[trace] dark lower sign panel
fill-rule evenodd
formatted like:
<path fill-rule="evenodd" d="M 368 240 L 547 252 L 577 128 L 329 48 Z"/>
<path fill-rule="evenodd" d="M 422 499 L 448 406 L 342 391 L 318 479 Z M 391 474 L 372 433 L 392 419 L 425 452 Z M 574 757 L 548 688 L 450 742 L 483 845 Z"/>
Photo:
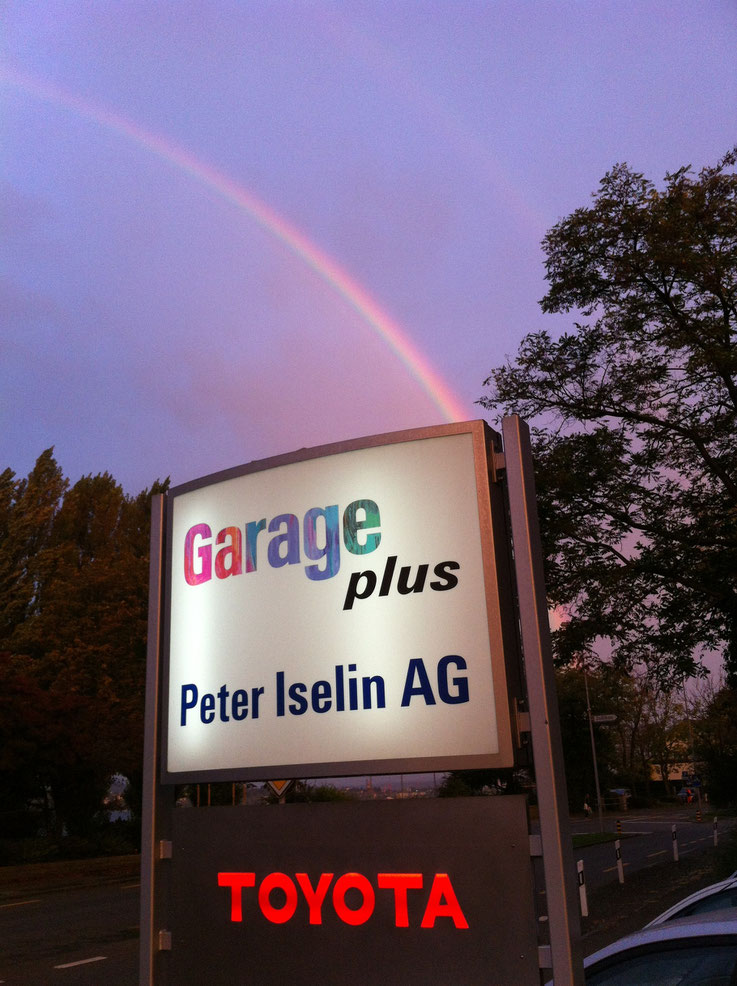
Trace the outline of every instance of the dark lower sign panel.
<path fill-rule="evenodd" d="M 172 943 L 167 980 L 172 983 L 349 984 L 403 983 L 532 984 L 539 982 L 534 903 L 524 798 L 510 797 L 176 810 L 175 814 L 170 909 Z"/>

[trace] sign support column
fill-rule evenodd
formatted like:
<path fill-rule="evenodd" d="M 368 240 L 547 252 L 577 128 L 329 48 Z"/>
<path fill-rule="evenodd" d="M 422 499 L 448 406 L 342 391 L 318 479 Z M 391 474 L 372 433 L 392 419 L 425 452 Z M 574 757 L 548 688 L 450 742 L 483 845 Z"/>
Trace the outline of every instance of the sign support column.
<path fill-rule="evenodd" d="M 537 516 L 531 447 L 528 427 L 517 415 L 503 418 L 502 430 L 522 646 L 530 716 L 531 734 L 538 799 L 553 969 L 556 981 L 583 986 L 583 965 L 580 950 L 580 927 L 571 849 L 570 828 L 557 699 L 555 687 L 542 554 Z"/>
<path fill-rule="evenodd" d="M 165 930 L 158 926 L 166 909 L 161 905 L 169 886 L 163 868 L 170 864 L 171 817 L 174 788 L 160 784 L 160 753 L 161 729 L 159 712 L 161 687 L 161 647 L 164 563 L 165 521 L 165 496 L 159 495 L 152 500 L 149 581 L 149 610 L 147 648 L 147 663 L 143 781 L 143 809 L 141 843 L 141 888 L 139 984 L 166 983 L 165 957 L 161 953 L 167 941 Z"/>

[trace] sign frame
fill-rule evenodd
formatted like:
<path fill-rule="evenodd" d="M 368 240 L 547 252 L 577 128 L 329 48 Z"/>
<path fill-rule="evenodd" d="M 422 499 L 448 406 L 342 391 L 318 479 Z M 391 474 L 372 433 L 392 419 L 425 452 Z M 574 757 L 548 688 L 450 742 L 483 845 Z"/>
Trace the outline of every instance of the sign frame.
<path fill-rule="evenodd" d="M 213 782 L 230 780 L 261 781 L 275 777 L 306 778 L 490 768 L 495 769 L 513 766 L 515 762 L 516 738 L 514 734 L 514 697 L 520 693 L 517 669 L 510 656 L 515 653 L 514 630 L 507 617 L 510 594 L 510 580 L 503 501 L 493 493 L 495 484 L 490 481 L 495 451 L 501 441 L 483 420 L 466 422 L 395 432 L 301 450 L 228 469 L 175 487 L 165 497 L 165 547 L 164 596 L 162 624 L 163 676 L 161 778 L 167 784 Z M 486 618 L 496 721 L 498 752 L 447 755 L 399 756 L 384 758 L 340 759 L 335 757 L 306 763 L 292 763 L 277 759 L 272 762 L 247 763 L 218 767 L 171 769 L 169 765 L 169 689 L 171 685 L 171 645 L 172 585 L 175 551 L 173 543 L 174 506 L 176 498 L 226 482 L 286 466 L 358 451 L 449 437 L 468 434 L 471 439 L 476 490 L 476 503 L 483 575 Z"/>
<path fill-rule="evenodd" d="M 538 938 L 538 967 L 575 986 L 583 986 L 580 927 L 559 722 L 553 672 L 529 430 L 517 415 L 502 419 L 501 437 L 481 421 L 404 432 L 384 437 L 387 443 L 440 434 L 472 433 L 475 449 L 479 516 L 485 518 L 487 542 L 493 546 L 491 557 L 484 556 L 485 596 L 499 602 L 497 614 L 507 692 L 505 704 L 500 681 L 494 677 L 498 721 L 508 718 L 516 766 L 533 762 L 538 792 L 540 837 L 529 837 L 530 856 L 542 855 L 542 872 L 548 912 L 549 945 Z M 171 494 L 160 494 L 152 498 L 142 828 L 139 982 L 164 986 L 171 981 L 173 888 L 187 866 L 186 854 L 174 849 L 176 812 L 187 810 L 175 807 L 178 777 L 162 772 L 165 610 L 166 604 L 165 577 L 171 541 L 167 534 L 167 518 L 171 509 Z M 373 438 L 268 459 L 217 475 L 240 473 L 373 443 Z M 495 839 L 495 831 L 479 832 L 479 840 Z M 284 806 L 262 810 L 290 813 L 295 806 Z M 538 982 L 539 974 L 530 970 L 529 983 Z M 359 854 L 359 862 L 367 864 L 368 854 Z M 262 809 L 240 807 L 233 812 Z"/>

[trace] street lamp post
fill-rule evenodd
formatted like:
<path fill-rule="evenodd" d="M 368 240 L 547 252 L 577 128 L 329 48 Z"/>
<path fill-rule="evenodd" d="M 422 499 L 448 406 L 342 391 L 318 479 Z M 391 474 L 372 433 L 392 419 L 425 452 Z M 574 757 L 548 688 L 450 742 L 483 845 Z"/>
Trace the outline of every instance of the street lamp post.
<path fill-rule="evenodd" d="M 694 738 L 692 722 L 688 702 L 686 689 L 685 677 L 682 682 L 682 691 L 689 732 L 691 751 L 691 774 L 692 778 L 696 777 L 696 767 Z M 698 785 L 692 784 L 696 787 L 698 803 L 698 818 L 701 819 L 702 815 L 701 793 L 700 776 Z"/>
<path fill-rule="evenodd" d="M 583 668 L 588 719 L 591 743 L 595 785 L 596 790 L 597 806 L 600 833 L 604 833 L 602 805 L 595 742 L 592 715 L 589 696 L 588 681 L 585 662 Z"/>

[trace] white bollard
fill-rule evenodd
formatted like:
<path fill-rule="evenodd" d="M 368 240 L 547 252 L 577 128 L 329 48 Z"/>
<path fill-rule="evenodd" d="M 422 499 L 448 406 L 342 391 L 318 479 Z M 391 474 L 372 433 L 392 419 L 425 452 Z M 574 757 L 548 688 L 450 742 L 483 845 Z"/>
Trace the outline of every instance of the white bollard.
<path fill-rule="evenodd" d="M 584 866 L 583 860 L 579 860 L 577 863 L 577 872 L 579 891 L 581 915 L 584 917 L 588 917 L 588 909 L 586 889 L 585 885 Z"/>
<path fill-rule="evenodd" d="M 624 874 L 621 853 L 621 847 L 620 840 L 615 840 L 615 852 L 617 865 L 619 884 L 624 884 Z"/>
<path fill-rule="evenodd" d="M 675 862 L 679 862 L 679 857 L 677 835 L 677 829 L 675 824 L 672 824 L 672 829 L 673 858 Z"/>

